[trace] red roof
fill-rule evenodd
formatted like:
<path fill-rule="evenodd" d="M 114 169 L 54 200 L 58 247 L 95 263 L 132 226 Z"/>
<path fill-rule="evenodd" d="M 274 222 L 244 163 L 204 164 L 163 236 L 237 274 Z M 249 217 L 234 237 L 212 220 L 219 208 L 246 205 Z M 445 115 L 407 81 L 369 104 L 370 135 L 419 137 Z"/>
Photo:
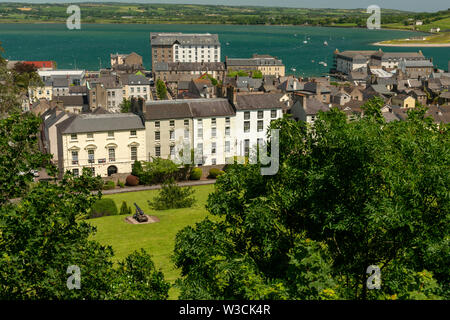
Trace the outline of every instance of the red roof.
<path fill-rule="evenodd" d="M 39 69 L 42 68 L 54 68 L 54 61 L 23 61 L 24 64 L 31 64 L 35 66 L 35 67 Z"/>

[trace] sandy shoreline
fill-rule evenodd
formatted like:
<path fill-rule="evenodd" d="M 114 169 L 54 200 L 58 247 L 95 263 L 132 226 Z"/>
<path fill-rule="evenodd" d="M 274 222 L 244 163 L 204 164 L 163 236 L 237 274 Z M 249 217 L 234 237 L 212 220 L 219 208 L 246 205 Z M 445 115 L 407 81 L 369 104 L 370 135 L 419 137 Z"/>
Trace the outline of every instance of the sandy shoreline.
<path fill-rule="evenodd" d="M 423 44 L 419 43 L 391 44 L 386 44 L 379 42 L 375 43 L 370 44 L 376 46 L 397 47 L 450 47 L 450 43 L 440 44 Z"/>

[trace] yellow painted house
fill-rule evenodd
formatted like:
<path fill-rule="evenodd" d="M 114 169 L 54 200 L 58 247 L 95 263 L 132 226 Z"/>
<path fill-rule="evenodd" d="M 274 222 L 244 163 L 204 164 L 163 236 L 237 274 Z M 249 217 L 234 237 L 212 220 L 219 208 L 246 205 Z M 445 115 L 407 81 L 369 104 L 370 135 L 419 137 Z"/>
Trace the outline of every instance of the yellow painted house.
<path fill-rule="evenodd" d="M 394 106 L 398 106 L 401 108 L 411 108 L 415 107 L 416 101 L 413 97 L 404 94 L 400 94 L 392 98 L 392 105 Z"/>

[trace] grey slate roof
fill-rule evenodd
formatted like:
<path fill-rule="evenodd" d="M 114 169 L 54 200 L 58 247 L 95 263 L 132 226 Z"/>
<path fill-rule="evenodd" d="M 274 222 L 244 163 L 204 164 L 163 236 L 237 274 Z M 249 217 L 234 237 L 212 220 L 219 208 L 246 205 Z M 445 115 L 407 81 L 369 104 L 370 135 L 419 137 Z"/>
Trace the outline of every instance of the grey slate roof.
<path fill-rule="evenodd" d="M 433 67 L 433 63 L 431 61 L 427 60 L 406 60 L 405 62 L 404 60 L 405 67 Z"/>
<path fill-rule="evenodd" d="M 172 45 L 178 42 L 179 44 L 184 46 L 189 45 L 220 45 L 217 34 L 211 34 L 207 33 L 199 34 L 194 34 L 172 33 L 150 33 L 150 37 L 151 45 Z"/>
<path fill-rule="evenodd" d="M 312 98 L 306 100 L 304 108 L 306 115 L 316 115 L 319 111 L 323 111 L 325 112 L 330 110 L 328 106 L 320 101 L 314 98 Z"/>
<path fill-rule="evenodd" d="M 269 109 L 278 109 L 284 107 L 284 103 L 279 101 L 285 94 L 277 93 L 260 93 L 256 94 L 238 94 L 236 97 L 236 102 L 235 106 L 236 110 L 248 110 Z"/>
<path fill-rule="evenodd" d="M 159 120 L 170 119 L 191 118 L 196 117 L 233 116 L 235 113 L 231 105 L 227 99 L 219 98 L 213 99 L 190 99 L 170 100 L 150 101 L 145 104 L 143 112 L 145 120 Z"/>
<path fill-rule="evenodd" d="M 52 100 L 62 101 L 61 102 L 63 103 L 64 107 L 79 106 L 86 106 L 89 104 L 88 101 L 87 96 L 81 95 L 73 95 L 71 96 L 58 96 Z"/>
<path fill-rule="evenodd" d="M 140 117 L 134 114 L 128 113 L 124 113 L 122 114 L 89 114 L 75 115 L 70 117 L 66 120 L 57 125 L 62 134 L 97 132 L 118 131 L 122 130 L 143 129 L 145 128 Z"/>
<path fill-rule="evenodd" d="M 150 83 L 148 79 L 144 76 L 140 75 L 135 75 L 131 74 L 129 75 L 125 75 L 121 76 L 121 80 L 123 84 L 130 85 L 149 85 Z"/>

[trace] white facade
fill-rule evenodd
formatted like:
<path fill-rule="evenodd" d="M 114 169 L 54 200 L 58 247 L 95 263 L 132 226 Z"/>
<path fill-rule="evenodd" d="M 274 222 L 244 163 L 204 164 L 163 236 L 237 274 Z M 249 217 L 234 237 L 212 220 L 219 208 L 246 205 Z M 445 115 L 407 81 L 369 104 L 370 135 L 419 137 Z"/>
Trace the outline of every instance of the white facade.
<path fill-rule="evenodd" d="M 116 173 L 131 173 L 132 165 L 135 160 L 145 161 L 145 129 L 134 129 L 118 131 L 69 134 L 64 134 L 60 137 L 62 146 L 63 160 L 59 162 L 64 171 L 70 170 L 74 175 L 82 174 L 83 167 L 91 168 L 94 174 L 103 177 L 107 177 L 111 172 Z"/>
<path fill-rule="evenodd" d="M 191 133 L 192 139 L 192 146 L 194 150 L 194 161 L 196 165 L 207 165 L 226 164 L 228 159 L 232 159 L 236 152 L 236 130 L 235 126 L 236 118 L 235 116 L 228 116 L 224 117 L 193 118 L 193 132 Z"/>
<path fill-rule="evenodd" d="M 234 136 L 236 140 L 235 141 L 236 155 L 241 156 L 245 156 L 251 154 L 252 150 L 256 150 L 257 143 L 263 141 L 267 141 L 267 131 L 271 121 L 282 117 L 282 111 L 281 107 L 276 109 L 244 110 L 240 110 L 236 112 L 236 116 L 235 124 L 236 128 Z"/>
<path fill-rule="evenodd" d="M 221 52 L 220 45 L 187 45 L 173 44 L 173 62 L 220 62 Z"/>

